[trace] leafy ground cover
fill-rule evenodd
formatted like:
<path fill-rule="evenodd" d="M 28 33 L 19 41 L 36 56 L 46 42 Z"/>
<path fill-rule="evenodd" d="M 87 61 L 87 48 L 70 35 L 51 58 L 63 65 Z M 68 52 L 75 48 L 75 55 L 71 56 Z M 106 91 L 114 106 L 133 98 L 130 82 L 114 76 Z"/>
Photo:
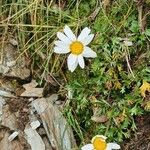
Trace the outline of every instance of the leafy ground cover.
<path fill-rule="evenodd" d="M 17 40 L 19 44 L 20 57 L 25 54 L 27 59 L 31 63 L 32 73 L 33 77 L 37 80 L 40 86 L 48 87 L 47 92 L 57 92 L 64 103 L 63 110 L 64 115 L 73 129 L 76 140 L 79 146 L 89 142 L 92 137 L 97 134 L 102 134 L 107 136 L 109 141 L 123 142 L 124 139 L 132 137 L 133 133 L 137 131 L 137 122 L 135 122 L 135 118 L 142 115 L 149 114 L 150 106 L 150 98 L 149 94 L 150 90 L 150 53 L 149 49 L 150 37 L 150 0 L 144 0 L 139 1 L 129 0 L 118 0 L 114 1 L 108 0 L 59 0 L 1 0 L 0 19 L 1 41 L 3 47 L 3 42 L 10 36 L 14 36 Z M 95 35 L 95 37 L 90 46 L 98 55 L 96 59 L 87 59 L 85 69 L 78 68 L 72 73 L 67 69 L 66 62 L 66 56 L 62 55 L 58 55 L 53 53 L 54 42 L 58 31 L 62 31 L 65 25 L 69 25 L 77 36 L 84 27 L 89 27 Z"/>

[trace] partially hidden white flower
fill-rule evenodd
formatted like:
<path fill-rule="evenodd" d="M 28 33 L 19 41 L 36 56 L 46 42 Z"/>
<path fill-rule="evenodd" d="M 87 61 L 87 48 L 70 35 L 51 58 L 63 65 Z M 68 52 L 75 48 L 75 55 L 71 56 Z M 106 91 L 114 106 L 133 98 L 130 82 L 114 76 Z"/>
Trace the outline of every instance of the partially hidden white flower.
<path fill-rule="evenodd" d="M 126 40 L 124 42 L 125 47 L 126 46 L 132 46 L 133 45 L 132 41 Z"/>
<path fill-rule="evenodd" d="M 81 150 L 109 150 L 116 149 L 120 149 L 120 145 L 119 145 L 116 143 L 107 143 L 106 140 L 107 137 L 106 137 L 102 135 L 96 135 L 96 136 L 92 138 L 91 144 L 87 144 L 82 147 L 81 146 Z"/>
<path fill-rule="evenodd" d="M 57 32 L 57 36 L 59 40 L 55 41 L 54 44 L 55 44 L 54 51 L 55 53 L 62 54 L 70 53 L 67 59 L 68 70 L 69 69 L 72 73 L 75 70 L 78 65 L 78 63 L 80 67 L 83 68 L 85 67 L 85 63 L 83 57 L 91 58 L 95 58 L 97 55 L 92 49 L 87 46 L 93 39 L 94 38 L 94 34 L 90 34 L 91 30 L 87 27 L 86 27 L 83 29 L 78 37 L 76 37 L 69 27 L 66 25 L 64 29 L 64 33 L 60 32 Z"/>

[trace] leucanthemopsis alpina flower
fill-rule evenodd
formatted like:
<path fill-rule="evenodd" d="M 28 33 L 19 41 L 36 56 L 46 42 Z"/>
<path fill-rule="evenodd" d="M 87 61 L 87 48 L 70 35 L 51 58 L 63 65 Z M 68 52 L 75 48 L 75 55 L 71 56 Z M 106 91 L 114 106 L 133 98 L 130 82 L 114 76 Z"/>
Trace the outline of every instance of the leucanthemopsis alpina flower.
<path fill-rule="evenodd" d="M 106 140 L 107 137 L 106 137 L 102 135 L 96 135 L 96 136 L 92 138 L 91 143 L 92 144 L 87 144 L 82 147 L 81 146 L 81 150 L 107 150 L 120 149 L 120 145 L 119 145 L 116 143 L 107 143 Z"/>
<path fill-rule="evenodd" d="M 82 69 L 83 68 L 85 67 L 85 63 L 83 57 L 91 58 L 95 58 L 97 55 L 91 48 L 87 46 L 93 39 L 94 38 L 94 34 L 89 33 L 92 31 L 87 27 L 85 27 L 81 32 L 79 36 L 77 38 L 75 35 L 67 25 L 64 28 L 64 33 L 60 32 L 57 32 L 57 36 L 59 40 L 55 41 L 54 44 L 55 44 L 54 51 L 55 53 L 62 54 L 70 53 L 67 59 L 68 70 L 69 69 L 72 73 L 75 70 L 79 63 L 79 65 Z"/>

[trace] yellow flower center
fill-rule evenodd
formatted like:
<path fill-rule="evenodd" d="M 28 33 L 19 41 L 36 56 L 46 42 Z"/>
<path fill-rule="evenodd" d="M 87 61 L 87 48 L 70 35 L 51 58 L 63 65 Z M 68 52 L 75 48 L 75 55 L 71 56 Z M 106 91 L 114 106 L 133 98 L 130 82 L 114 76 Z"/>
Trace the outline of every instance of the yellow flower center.
<path fill-rule="evenodd" d="M 84 48 L 84 47 L 82 43 L 78 41 L 74 41 L 76 42 L 72 42 L 70 45 L 70 49 L 72 54 L 78 55 L 82 53 Z"/>
<path fill-rule="evenodd" d="M 94 137 L 92 140 L 92 143 L 94 147 L 94 150 L 105 150 L 107 146 L 107 144 L 105 140 L 101 137 L 96 137 L 98 136 Z"/>

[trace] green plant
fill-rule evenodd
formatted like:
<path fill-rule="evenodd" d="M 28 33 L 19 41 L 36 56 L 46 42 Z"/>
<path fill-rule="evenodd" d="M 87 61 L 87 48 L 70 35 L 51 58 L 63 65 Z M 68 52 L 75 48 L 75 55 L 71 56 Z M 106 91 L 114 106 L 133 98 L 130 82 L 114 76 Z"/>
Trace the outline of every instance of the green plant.
<path fill-rule="evenodd" d="M 72 97 L 66 100 L 64 110 L 64 114 L 72 128 L 73 128 L 76 139 L 79 145 L 87 141 L 97 134 L 103 134 L 107 136 L 110 141 L 115 140 L 121 142 L 125 138 L 129 138 L 132 132 L 136 130 L 136 125 L 133 117 L 146 113 L 146 111 L 143 106 L 145 102 L 146 98 L 143 98 L 140 93 L 140 87 L 143 80 L 149 81 L 150 68 L 149 70 L 150 61 L 149 40 L 150 32 L 148 27 L 143 34 L 139 32 L 138 12 L 134 0 L 118 0 L 114 1 L 110 4 L 108 9 L 104 9 L 103 5 L 104 4 L 97 0 L 64 0 L 60 1 L 54 0 L 2 0 L 0 9 L 1 23 L 0 25 L 2 33 L 1 37 L 5 38 L 10 35 L 9 30 L 15 36 L 19 42 L 20 57 L 25 54 L 30 59 L 32 59 L 32 70 L 34 77 L 40 79 L 41 83 L 45 82 L 44 77 L 48 74 L 60 79 L 63 83 L 62 79 L 69 82 L 60 88 L 59 94 L 63 95 L 71 92 Z M 98 57 L 93 60 L 86 60 L 86 68 L 83 70 L 78 68 L 73 74 L 66 70 L 66 57 L 53 54 L 53 44 L 56 39 L 56 32 L 62 30 L 66 23 L 77 35 L 80 30 L 86 26 L 90 27 L 95 35 L 95 37 L 91 45 L 92 49 L 97 53 Z M 99 122 L 95 123 L 91 118 L 95 113 L 99 116 L 105 115 L 107 120 L 103 122 Z M 125 41 L 133 42 L 131 46 L 125 45 Z M 147 22 L 147 28 L 150 24 L 150 22 Z"/>

